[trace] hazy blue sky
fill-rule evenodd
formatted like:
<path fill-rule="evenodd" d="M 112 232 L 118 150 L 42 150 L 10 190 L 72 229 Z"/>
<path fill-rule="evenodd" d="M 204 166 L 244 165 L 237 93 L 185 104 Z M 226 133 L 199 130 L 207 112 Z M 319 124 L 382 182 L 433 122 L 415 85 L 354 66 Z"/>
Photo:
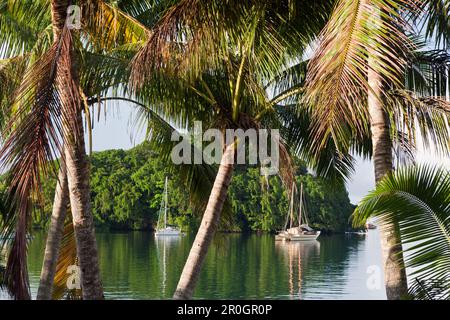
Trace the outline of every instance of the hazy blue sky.
<path fill-rule="evenodd" d="M 108 106 L 109 111 L 105 120 L 103 113 L 99 122 L 95 122 L 93 134 L 93 150 L 98 151 L 110 149 L 128 149 L 142 142 L 144 137 L 144 128 L 140 128 L 134 123 L 135 114 L 133 107 L 125 103 L 120 103 Z M 356 203 L 370 190 L 374 187 L 374 176 L 372 162 L 358 159 L 358 165 L 355 173 L 347 185 L 351 202 Z M 441 159 L 429 152 L 420 151 L 416 159 L 420 162 L 431 162 L 445 165 L 450 169 L 450 159 Z"/>

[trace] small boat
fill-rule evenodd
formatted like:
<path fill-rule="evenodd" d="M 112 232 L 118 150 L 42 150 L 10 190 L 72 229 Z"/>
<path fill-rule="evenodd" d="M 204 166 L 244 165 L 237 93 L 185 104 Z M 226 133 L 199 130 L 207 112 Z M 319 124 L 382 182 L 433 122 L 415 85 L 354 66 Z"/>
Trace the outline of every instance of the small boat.
<path fill-rule="evenodd" d="M 304 203 L 303 194 L 303 184 L 301 184 L 300 192 L 299 207 L 298 221 L 299 225 L 297 227 L 293 227 L 294 219 L 294 202 L 293 204 L 295 186 L 293 183 L 291 194 L 291 198 L 290 205 L 288 213 L 288 218 L 290 227 L 288 229 L 287 226 L 288 220 L 286 223 L 285 230 L 280 231 L 275 237 L 275 241 L 302 241 L 315 240 L 320 236 L 320 231 L 316 231 L 308 225 L 308 222 Z M 303 218 L 306 223 L 301 224 Z"/>
<path fill-rule="evenodd" d="M 362 235 L 366 235 L 368 234 L 368 230 L 358 230 L 356 231 L 349 231 L 345 232 L 345 234 L 349 234 Z"/>
<path fill-rule="evenodd" d="M 376 229 L 377 228 L 376 225 L 372 224 L 367 222 L 366 225 L 366 229 Z"/>
<path fill-rule="evenodd" d="M 167 222 L 167 213 L 168 207 L 167 209 L 168 197 L 168 179 L 166 175 L 165 183 L 164 194 L 163 198 L 161 202 L 161 205 L 159 213 L 158 222 L 155 234 L 155 236 L 179 236 L 182 234 L 180 229 L 175 226 L 168 225 Z"/>

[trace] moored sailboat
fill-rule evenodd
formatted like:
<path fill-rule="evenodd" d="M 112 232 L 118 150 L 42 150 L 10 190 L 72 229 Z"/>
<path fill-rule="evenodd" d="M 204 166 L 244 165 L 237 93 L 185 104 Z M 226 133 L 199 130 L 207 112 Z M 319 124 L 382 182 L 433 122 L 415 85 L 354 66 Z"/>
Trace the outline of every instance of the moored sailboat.
<path fill-rule="evenodd" d="M 288 218 L 290 227 L 287 229 L 287 222 L 284 230 L 281 231 L 276 235 L 275 240 L 290 241 L 298 241 L 315 240 L 320 236 L 320 231 L 317 231 L 310 227 L 308 223 L 305 205 L 304 206 L 303 191 L 303 184 L 301 184 L 299 202 L 298 226 L 293 227 L 294 219 L 294 193 L 295 189 L 293 184 L 291 195 L 291 199 L 288 214 Z M 302 219 L 304 219 L 304 223 L 302 225 Z"/>
<path fill-rule="evenodd" d="M 167 222 L 167 213 L 168 207 L 167 209 L 168 197 L 168 179 L 166 176 L 165 183 L 164 194 L 159 213 L 158 222 L 155 234 L 155 236 L 177 236 L 181 235 L 181 231 L 177 227 L 168 225 Z"/>

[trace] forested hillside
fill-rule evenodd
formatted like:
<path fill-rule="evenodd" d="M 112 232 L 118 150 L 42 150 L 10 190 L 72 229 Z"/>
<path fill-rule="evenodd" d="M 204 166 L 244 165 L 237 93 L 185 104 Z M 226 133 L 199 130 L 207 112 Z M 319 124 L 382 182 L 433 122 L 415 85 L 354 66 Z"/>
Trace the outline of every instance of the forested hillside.
<path fill-rule="evenodd" d="M 94 218 L 98 229 L 134 230 L 151 229 L 155 227 L 164 186 L 165 166 L 150 149 L 148 145 L 143 144 L 129 150 L 111 150 L 93 153 L 91 160 L 91 196 Z M 281 228 L 285 224 L 288 207 L 287 197 L 279 178 L 274 176 L 267 179 L 261 175 L 258 167 L 245 168 L 238 167 L 233 178 L 229 194 L 229 203 L 231 207 L 231 219 L 226 216 L 226 223 L 222 224 L 222 231 L 274 231 Z M 299 164 L 297 172 L 297 183 L 303 182 L 306 196 L 308 216 L 311 224 L 320 229 L 333 231 L 342 230 L 347 227 L 348 217 L 354 211 L 344 187 L 331 189 L 323 180 L 308 174 L 305 168 Z M 188 193 L 177 177 L 172 174 L 169 181 L 169 192 L 170 222 L 179 225 L 185 230 L 196 227 L 200 219 L 190 209 Z M 44 195 L 44 203 L 36 205 L 33 218 L 35 227 L 44 227 L 49 223 L 56 180 L 52 179 L 43 183 Z"/>

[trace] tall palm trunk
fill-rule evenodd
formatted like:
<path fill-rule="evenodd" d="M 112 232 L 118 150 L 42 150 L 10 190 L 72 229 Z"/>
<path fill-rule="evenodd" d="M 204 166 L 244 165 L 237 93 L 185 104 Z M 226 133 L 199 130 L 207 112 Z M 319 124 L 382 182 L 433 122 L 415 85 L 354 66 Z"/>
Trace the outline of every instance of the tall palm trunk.
<path fill-rule="evenodd" d="M 64 159 L 67 171 L 67 177 L 72 216 L 77 247 L 77 254 L 81 271 L 81 283 L 84 300 L 103 299 L 103 289 L 101 284 L 96 240 L 90 204 L 89 171 L 89 165 L 85 150 L 85 144 L 83 132 L 82 111 L 80 99 L 73 99 L 70 89 L 71 83 L 78 91 L 78 73 L 75 55 L 72 51 L 69 58 L 71 69 L 65 68 L 65 64 L 58 65 L 58 75 L 62 81 L 58 82 L 64 84 L 58 89 L 63 103 L 64 114 L 74 115 L 74 127 L 79 129 L 74 131 L 64 129 Z M 65 25 L 68 0 L 51 0 L 54 40 L 58 41 Z M 74 101 L 80 105 L 73 106 Z M 75 115 L 72 110 L 76 110 Z"/>
<path fill-rule="evenodd" d="M 48 232 L 43 262 L 40 279 L 40 283 L 37 295 L 37 300 L 52 300 L 54 276 L 55 276 L 57 264 L 59 256 L 60 246 L 63 234 L 65 217 L 67 212 L 67 207 L 69 204 L 69 193 L 68 188 L 67 173 L 64 161 L 61 161 L 61 166 L 58 177 L 55 193 L 50 226 Z"/>
<path fill-rule="evenodd" d="M 178 300 L 191 298 L 201 271 L 207 252 L 209 246 L 217 229 L 225 200 L 226 200 L 228 188 L 231 181 L 234 167 L 233 163 L 235 151 L 235 145 L 230 143 L 225 149 L 213 187 L 200 226 L 181 275 L 173 298 Z"/>
<path fill-rule="evenodd" d="M 81 280 L 83 299 L 88 300 L 92 300 L 103 299 L 103 291 L 100 276 L 97 247 L 94 228 L 93 217 L 91 212 L 90 199 L 89 172 L 89 164 L 85 151 L 84 136 L 79 136 L 76 140 L 65 148 L 65 159 L 67 167 L 68 183 L 70 198 L 72 216 L 77 248 L 77 254 L 81 271 Z M 78 126 L 82 126 L 82 120 L 81 113 L 78 113 L 77 118 Z"/>
<path fill-rule="evenodd" d="M 373 148 L 373 156 L 376 184 L 388 173 L 393 169 L 392 145 L 390 135 L 390 131 L 388 115 L 383 107 L 383 83 L 381 78 L 376 71 L 377 67 L 376 59 L 372 58 L 378 53 L 369 49 L 368 92 L 368 106 L 370 117 L 370 124 Z M 399 229 L 397 225 L 389 225 L 385 224 L 380 229 L 381 242 L 384 270 L 386 292 L 388 300 L 398 300 L 407 296 L 407 282 L 402 253 L 402 247 L 400 241 Z M 372 5 L 372 19 L 382 19 L 379 10 Z"/>

